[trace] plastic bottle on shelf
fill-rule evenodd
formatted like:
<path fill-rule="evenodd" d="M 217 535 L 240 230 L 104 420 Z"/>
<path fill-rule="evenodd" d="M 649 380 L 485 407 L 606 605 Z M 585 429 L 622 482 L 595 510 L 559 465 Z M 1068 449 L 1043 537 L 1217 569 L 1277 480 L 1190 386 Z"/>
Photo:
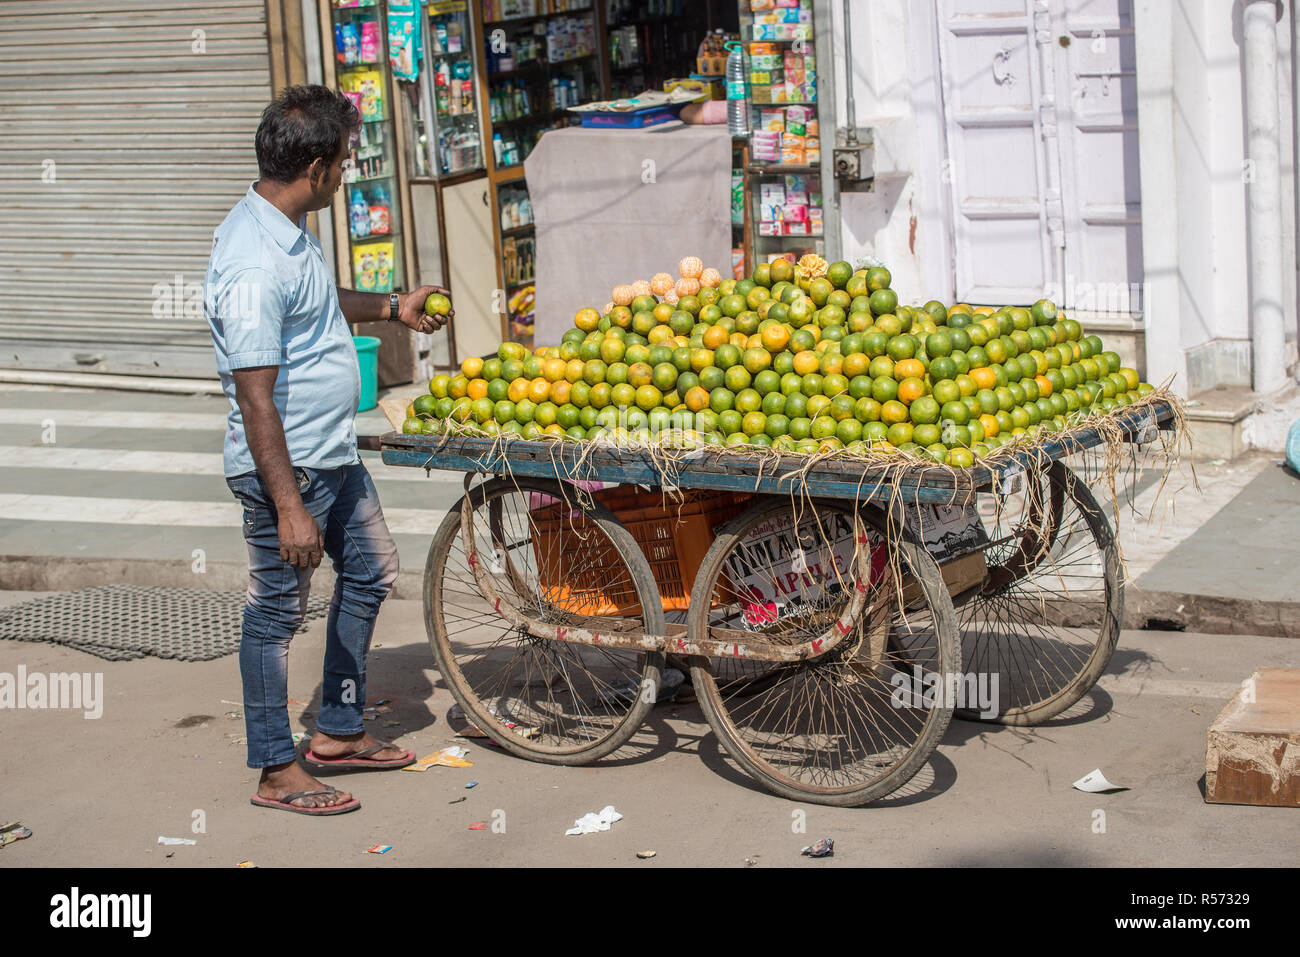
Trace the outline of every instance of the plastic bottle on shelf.
<path fill-rule="evenodd" d="M 493 139 L 492 143 L 494 156 L 494 161 L 497 166 L 502 166 L 504 157 L 504 144 L 500 131 L 493 133 Z"/>
<path fill-rule="evenodd" d="M 355 239 L 366 238 L 370 233 L 370 214 L 369 205 L 366 201 L 361 191 L 357 186 L 352 186 L 349 205 L 351 235 Z"/>
<path fill-rule="evenodd" d="M 726 94 L 728 113 L 728 132 L 734 137 L 744 137 L 749 135 L 749 117 L 746 74 L 743 49 L 740 43 L 732 41 L 725 45 L 729 51 L 726 67 Z"/>
<path fill-rule="evenodd" d="M 437 112 L 441 115 L 445 115 L 450 111 L 451 102 L 449 86 L 450 80 L 450 69 L 445 61 L 440 63 L 435 73 L 435 92 Z"/>
<path fill-rule="evenodd" d="M 360 34 L 356 25 L 352 23 L 343 24 L 340 31 L 341 37 L 341 44 L 342 62 L 346 65 L 356 65 L 360 59 Z"/>

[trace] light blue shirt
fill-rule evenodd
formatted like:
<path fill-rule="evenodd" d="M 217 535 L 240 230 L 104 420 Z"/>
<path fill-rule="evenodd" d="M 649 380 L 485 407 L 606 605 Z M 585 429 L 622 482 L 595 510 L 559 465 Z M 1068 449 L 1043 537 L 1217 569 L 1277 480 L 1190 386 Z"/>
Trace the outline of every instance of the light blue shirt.
<path fill-rule="evenodd" d="M 317 239 L 306 229 L 305 221 L 296 225 L 251 187 L 215 231 L 204 293 L 204 306 L 213 339 L 222 387 L 231 404 L 223 453 L 225 476 L 241 475 L 256 470 L 235 393 L 233 370 L 263 366 L 279 366 L 273 399 L 282 421 L 291 464 L 323 470 L 359 462 L 353 419 L 359 403 L 360 379 L 357 355 L 349 327 L 341 311 L 334 279 Z"/>

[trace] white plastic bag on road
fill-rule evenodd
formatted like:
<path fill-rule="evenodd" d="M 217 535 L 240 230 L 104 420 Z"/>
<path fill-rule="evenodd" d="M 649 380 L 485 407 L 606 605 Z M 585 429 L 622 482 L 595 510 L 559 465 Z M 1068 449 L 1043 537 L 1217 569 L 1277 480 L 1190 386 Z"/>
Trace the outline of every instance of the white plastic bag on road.
<path fill-rule="evenodd" d="M 616 811 L 614 805 L 608 805 L 599 812 L 591 812 L 576 820 L 574 827 L 566 830 L 565 835 L 582 835 L 610 830 L 613 823 L 622 819 L 623 815 Z"/>

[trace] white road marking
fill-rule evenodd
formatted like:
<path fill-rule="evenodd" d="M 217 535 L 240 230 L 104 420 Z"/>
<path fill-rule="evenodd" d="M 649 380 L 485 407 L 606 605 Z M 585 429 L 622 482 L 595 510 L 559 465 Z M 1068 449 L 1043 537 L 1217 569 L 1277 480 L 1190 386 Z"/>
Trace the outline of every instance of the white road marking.
<path fill-rule="evenodd" d="M 235 528 L 242 526 L 242 507 L 236 502 L 224 503 L 43 495 L 0 494 L 0 520 L 44 522 L 59 522 L 190 527 Z M 391 508 L 383 510 L 391 534 L 433 535 L 446 513 L 444 510 L 428 509 Z"/>
<path fill-rule="evenodd" d="M 49 420 L 56 426 L 154 430 L 161 429 L 212 430 L 224 433 L 227 426 L 227 416 L 223 413 L 195 413 L 120 411 L 96 409 L 34 409 L 0 408 L 0 425 L 29 425 L 37 429 L 43 428 L 42 423 Z"/>
<path fill-rule="evenodd" d="M 44 468 L 86 471 L 135 472 L 158 474 L 222 476 L 224 472 L 221 453 L 94 449 L 81 447 L 39 446 L 0 446 L 0 470 L 7 468 Z M 385 465 L 379 459 L 364 459 L 371 476 L 381 481 L 412 481 L 463 482 L 464 473 L 433 469 L 427 479 L 423 469 Z"/>
<path fill-rule="evenodd" d="M 38 409 L 0 408 L 0 425 L 29 425 L 38 430 L 44 428 L 43 423 L 49 419 L 55 426 L 108 428 L 122 430 L 134 429 L 149 430 L 210 430 L 224 434 L 227 427 L 227 416 L 225 412 L 198 413 L 178 412 L 124 411 L 97 409 Z M 391 431 L 385 418 L 366 415 L 355 419 L 359 432 L 366 434 Z"/>

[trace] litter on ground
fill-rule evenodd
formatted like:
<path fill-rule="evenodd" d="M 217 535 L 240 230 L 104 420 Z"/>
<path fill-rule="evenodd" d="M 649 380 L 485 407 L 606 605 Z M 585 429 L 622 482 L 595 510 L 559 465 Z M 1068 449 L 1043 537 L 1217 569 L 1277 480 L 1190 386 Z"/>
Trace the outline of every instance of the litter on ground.
<path fill-rule="evenodd" d="M 611 830 L 613 823 L 622 819 L 623 815 L 616 811 L 614 805 L 608 805 L 599 812 L 591 812 L 576 820 L 573 827 L 565 831 L 566 836 L 571 835 L 582 835 Z"/>
<path fill-rule="evenodd" d="M 1129 790 L 1129 787 L 1113 784 L 1107 780 L 1100 769 L 1095 769 L 1073 783 L 1072 787 L 1085 792 L 1096 793 Z"/>

